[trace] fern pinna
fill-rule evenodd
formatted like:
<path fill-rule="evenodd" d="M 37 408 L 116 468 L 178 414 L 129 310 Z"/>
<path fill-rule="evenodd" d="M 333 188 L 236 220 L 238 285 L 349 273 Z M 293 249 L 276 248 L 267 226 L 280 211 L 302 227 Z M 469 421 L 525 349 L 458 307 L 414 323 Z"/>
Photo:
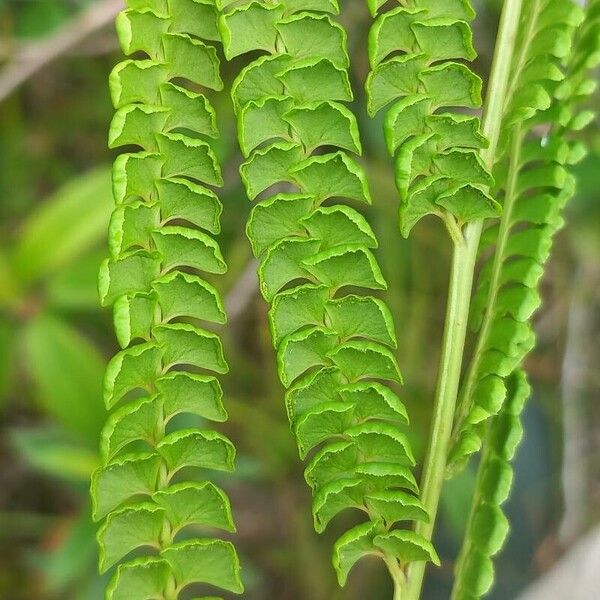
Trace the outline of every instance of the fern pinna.
<path fill-rule="evenodd" d="M 472 310 L 472 322 L 478 329 L 477 345 L 464 385 L 461 408 L 457 415 L 455 443 L 450 456 L 449 471 L 452 475 L 483 445 L 474 500 L 464 543 L 457 564 L 452 600 L 470 600 L 480 598 L 492 587 L 494 576 L 492 557 L 500 550 L 508 534 L 509 524 L 501 508 L 509 494 L 513 473 L 510 462 L 523 433 L 519 416 L 530 391 L 520 365 L 525 355 L 535 345 L 535 336 L 529 319 L 540 304 L 538 285 L 556 233 L 563 225 L 562 212 L 575 191 L 575 179 L 568 169 L 583 157 L 584 151 L 580 143 L 569 139 L 569 134 L 585 127 L 593 117 L 593 112 L 578 107 L 595 89 L 595 82 L 589 78 L 589 69 L 600 63 L 600 1 L 595 0 L 588 5 L 586 18 L 578 5 L 564 0 L 540 0 L 527 6 L 522 15 L 518 48 L 513 64 L 513 93 L 504 115 L 507 154 L 498 165 L 499 181 L 506 182 L 497 195 L 503 199 L 503 214 L 500 223 L 491 226 L 482 239 L 482 253 L 493 246 L 494 254 L 483 267 Z"/>
<path fill-rule="evenodd" d="M 403 581 L 403 568 L 408 561 L 438 561 L 432 545 L 409 529 L 395 527 L 399 522 L 429 519 L 416 495 L 416 484 L 410 469 L 414 462 L 408 441 L 400 426 L 407 423 L 406 410 L 393 389 L 402 379 L 392 350 L 397 346 L 391 316 L 385 303 L 359 290 L 379 290 L 387 287 L 372 251 L 378 244 L 364 217 L 348 203 L 371 203 L 366 175 L 350 153 L 360 154 L 361 146 L 355 117 L 343 104 L 353 99 L 347 72 L 346 32 L 331 17 L 339 12 L 337 1 L 290 0 L 285 2 L 221 2 L 223 12 L 220 22 L 226 57 L 230 58 L 260 49 L 266 53 L 243 68 L 232 88 L 241 150 L 247 158 L 240 170 L 250 200 L 259 198 L 246 227 L 255 254 L 260 260 L 259 275 L 262 294 L 271 305 L 269 316 L 281 382 L 286 388 L 286 407 L 302 458 L 310 458 L 304 475 L 313 492 L 313 512 L 316 531 L 323 531 L 337 514 L 350 507 L 364 512 L 368 520 L 345 533 L 335 545 L 334 563 L 341 586 L 353 565 L 364 555 L 378 555 L 386 562 L 399 591 Z"/>
<path fill-rule="evenodd" d="M 463 224 L 474 220 L 497 216 L 499 207 L 488 191 L 492 178 L 480 155 L 481 149 L 488 147 L 488 142 L 481 132 L 480 119 L 457 110 L 480 108 L 482 81 L 463 63 L 475 58 L 470 25 L 474 13 L 468 0 L 410 0 L 388 10 L 389 3 L 381 0 L 367 0 L 368 7 L 375 19 L 369 34 L 368 49 L 371 71 L 366 81 L 367 107 L 371 117 L 386 107 L 384 131 L 389 152 L 395 157 L 396 183 L 401 199 L 399 214 L 401 233 L 406 236 L 420 219 L 427 215 L 435 215 L 442 219 L 454 241 L 461 241 Z"/>
<path fill-rule="evenodd" d="M 488 428 L 485 447 L 482 453 L 476 484 L 476 490 L 461 552 L 455 567 L 456 577 L 451 600 L 478 600 L 491 589 L 494 578 L 493 556 L 499 552 L 504 544 L 509 530 L 508 520 L 500 508 L 509 497 L 513 478 L 512 461 L 523 436 L 523 428 L 521 424 L 521 413 L 530 394 L 530 388 L 523 369 L 517 369 L 505 380 L 506 396 L 502 409 L 490 424 Z"/>
<path fill-rule="evenodd" d="M 220 384 L 213 374 L 228 371 L 219 337 L 199 324 L 226 322 L 218 291 L 201 277 L 202 273 L 221 274 L 227 269 L 217 244 L 210 234 L 218 234 L 221 203 L 210 187 L 223 185 L 220 169 L 208 139 L 217 137 L 215 114 L 207 97 L 198 89 L 217 90 L 222 88 L 216 48 L 206 43 L 219 40 L 216 8 L 211 0 L 132 0 L 116 21 L 118 34 L 124 54 L 144 53 L 145 57 L 119 63 L 110 75 L 110 91 L 116 111 L 109 133 L 110 147 L 135 146 L 139 149 L 116 158 L 113 174 L 115 207 L 110 226 L 110 256 L 101 269 L 99 287 L 104 305 L 114 304 L 114 320 L 118 341 L 124 349 L 113 358 L 106 371 L 104 392 L 107 409 L 115 409 L 104 428 L 101 447 L 102 465 L 92 477 L 93 516 L 99 521 L 100 567 L 103 572 L 124 560 L 113 576 L 105 597 L 114 600 L 176 599 L 187 585 L 198 583 L 238 593 L 242 592 L 237 554 L 231 542 L 212 537 L 189 537 L 189 526 L 212 535 L 213 530 L 235 531 L 230 505 L 224 491 L 208 480 L 191 479 L 183 469 L 192 468 L 225 471 L 233 470 L 235 450 L 228 438 L 212 430 L 200 428 L 181 429 L 177 416 L 183 413 L 195 421 L 226 421 Z M 136 558 L 126 560 L 134 550 Z"/>

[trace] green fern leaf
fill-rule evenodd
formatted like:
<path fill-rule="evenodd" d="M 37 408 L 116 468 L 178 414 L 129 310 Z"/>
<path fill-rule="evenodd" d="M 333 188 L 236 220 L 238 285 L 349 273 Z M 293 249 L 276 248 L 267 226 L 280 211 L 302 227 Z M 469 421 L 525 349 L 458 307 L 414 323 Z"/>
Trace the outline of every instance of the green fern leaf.
<path fill-rule="evenodd" d="M 232 543 L 217 539 L 192 539 L 180 542 L 178 535 L 191 526 L 207 535 L 236 531 L 226 493 L 209 481 L 173 481 L 185 467 L 232 471 L 236 452 L 228 438 L 212 430 L 174 429 L 169 425 L 176 414 L 185 413 L 220 422 L 227 420 L 221 387 L 214 375 L 228 372 L 219 336 L 202 328 L 202 323 L 225 323 L 226 315 L 218 291 L 203 279 L 203 273 L 223 274 L 227 268 L 217 243 L 211 236 L 219 232 L 222 205 L 211 187 L 223 185 L 220 168 L 210 140 L 218 136 L 215 113 L 205 92 L 200 94 L 197 89 L 219 90 L 223 87 L 216 47 L 209 43 L 220 40 L 217 8 L 213 0 L 131 0 L 116 21 L 118 34 L 124 54 L 144 53 L 145 58 L 129 59 L 116 66 L 110 77 L 111 96 L 116 110 L 109 132 L 109 147 L 138 146 L 138 151 L 118 156 L 113 169 L 114 210 L 109 231 L 110 256 L 101 268 L 99 286 L 102 303 L 114 306 L 114 325 L 122 349 L 110 362 L 105 375 L 104 396 L 107 409 L 115 407 L 103 430 L 101 444 L 102 465 L 93 475 L 91 489 L 94 517 L 99 522 L 100 570 L 105 571 L 119 564 L 105 593 L 108 599 L 178 598 L 187 585 L 198 583 L 237 593 L 243 592 L 238 558 Z M 130 560 L 133 552 L 142 557 Z"/>
<path fill-rule="evenodd" d="M 538 288 L 544 265 L 550 255 L 554 234 L 563 227 L 562 211 L 576 190 L 574 178 L 569 172 L 569 166 L 581 158 L 580 145 L 567 139 L 573 121 L 577 120 L 576 104 L 583 98 L 571 96 L 560 98 L 572 77 L 583 77 L 567 67 L 565 78 L 561 64 L 566 56 L 571 55 L 570 63 L 580 60 L 579 53 L 593 54 L 594 45 L 568 51 L 575 30 L 584 16 L 576 3 L 553 0 L 540 0 L 528 5 L 524 12 L 513 69 L 513 87 L 504 117 L 505 150 L 511 152 L 497 164 L 498 180 L 506 183 L 495 192 L 503 201 L 503 216 L 500 224 L 492 224 L 482 237 L 482 254 L 490 247 L 496 251 L 483 267 L 473 301 L 471 313 L 472 326 L 479 332 L 477 347 L 463 388 L 455 425 L 454 441 L 449 460 L 449 473 L 459 470 L 473 453 L 480 449 L 487 421 L 499 411 L 506 395 L 504 380 L 534 347 L 535 337 L 530 319 L 541 303 Z M 542 123 L 550 123 L 557 103 L 571 115 L 565 125 L 556 124 L 544 140 L 537 138 L 536 127 Z M 533 87 L 544 92 L 533 96 L 521 92 Z M 538 64 L 548 63 L 554 68 L 539 70 Z M 590 26 L 587 19 L 581 27 L 583 31 Z M 544 100 L 539 104 L 532 103 L 535 98 Z M 556 34 L 559 22 L 561 35 Z"/>
<path fill-rule="evenodd" d="M 462 115 L 456 108 L 473 109 L 480 108 L 482 81 L 462 61 L 471 61 L 476 57 L 469 23 L 475 16 L 468 0 L 454 0 L 450 2 L 419 0 L 385 11 L 385 1 L 368 0 L 367 4 L 375 19 L 369 35 L 368 47 L 371 70 L 366 82 L 367 106 L 371 117 L 386 107 L 384 132 L 389 151 L 395 158 L 396 183 L 401 199 L 399 214 L 401 233 L 406 237 L 419 220 L 428 215 L 435 215 L 444 220 L 452 237 L 468 222 L 498 216 L 500 208 L 488 192 L 493 180 L 479 158 L 478 150 L 487 147 L 487 142 L 480 132 L 480 118 Z"/>
<path fill-rule="evenodd" d="M 513 95 L 505 113 L 505 134 L 510 153 L 497 167 L 502 171 L 504 210 L 500 226 L 492 226 L 482 239 L 482 252 L 490 245 L 495 245 L 495 258 L 483 267 L 472 313 L 472 320 L 479 333 L 476 351 L 466 379 L 449 462 L 450 475 L 461 468 L 471 455 L 483 447 L 478 473 L 475 495 L 464 544 L 457 563 L 452 600 L 476 600 L 485 595 L 493 585 L 494 575 L 493 556 L 500 551 L 508 534 L 509 524 L 501 508 L 510 493 L 512 478 L 511 462 L 523 433 L 520 416 L 530 388 L 519 364 L 536 343 L 530 319 L 540 303 L 537 287 L 551 249 L 554 235 L 563 226 L 562 211 L 574 193 L 574 178 L 569 172 L 569 166 L 582 158 L 581 144 L 571 141 L 570 133 L 589 120 L 587 116 L 580 120 L 579 104 L 595 87 L 589 83 L 588 69 L 600 62 L 600 2 L 594 0 L 588 5 L 586 18 L 580 26 L 582 12 L 575 3 L 540 0 L 527 6 L 523 16 L 513 82 Z M 552 124 L 543 140 L 536 139 L 536 124 Z M 523 94 L 520 90 L 530 86 L 539 90 L 533 94 Z M 569 51 L 574 31 L 576 44 Z M 552 68 L 538 68 L 543 63 L 551 64 Z"/>
<path fill-rule="evenodd" d="M 474 600 L 482 597 L 492 588 L 494 577 L 493 557 L 501 550 L 509 531 L 509 523 L 502 510 L 502 506 L 508 498 L 513 478 L 513 469 L 511 464 L 523 434 L 521 415 L 524 405 L 530 394 L 530 389 L 523 370 L 515 370 L 506 381 L 507 397 L 503 407 L 492 423 L 486 438 L 485 448 L 479 465 L 475 496 L 463 547 L 455 568 L 456 578 L 452 596 L 452 600 Z"/>
<path fill-rule="evenodd" d="M 340 584 L 344 584 L 354 563 L 367 553 L 382 557 L 394 572 L 412 561 L 438 561 L 433 548 L 417 535 L 402 528 L 401 522 L 429 519 L 416 495 L 417 489 L 411 470 L 415 460 L 402 427 L 408 423 L 407 411 L 393 389 L 402 379 L 392 350 L 397 346 L 392 317 L 385 303 L 367 293 L 387 286 L 372 250 L 378 246 L 374 233 L 362 214 L 345 202 L 372 203 L 366 173 L 351 154 L 361 154 L 361 144 L 355 115 L 342 103 L 353 100 L 347 69 L 349 63 L 344 30 L 330 16 L 338 12 L 337 3 L 291 1 L 227 3 L 218 22 L 230 56 L 257 50 L 267 52 L 243 68 L 232 87 L 241 150 L 246 159 L 240 171 L 249 198 L 256 201 L 246 231 L 259 262 L 260 291 L 270 304 L 269 318 L 280 380 L 286 389 L 286 406 L 301 458 L 309 461 L 304 475 L 314 494 L 313 512 L 316 531 L 322 532 L 343 510 L 362 511 L 368 521 L 344 535 L 334 549 L 334 563 Z"/>

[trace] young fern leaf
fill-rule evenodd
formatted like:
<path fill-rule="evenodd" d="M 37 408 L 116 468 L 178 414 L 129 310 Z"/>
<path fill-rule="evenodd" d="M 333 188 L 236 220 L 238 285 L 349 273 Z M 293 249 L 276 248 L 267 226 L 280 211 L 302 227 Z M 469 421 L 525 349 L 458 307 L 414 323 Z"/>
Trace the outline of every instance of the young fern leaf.
<path fill-rule="evenodd" d="M 221 203 L 210 187 L 222 185 L 219 165 L 208 140 L 217 136 L 215 113 L 206 96 L 192 89 L 222 89 L 216 47 L 206 43 L 220 39 L 214 0 L 129 0 L 128 7 L 117 18 L 117 31 L 124 53 L 147 55 L 117 64 L 110 77 L 110 91 L 116 111 L 109 133 L 109 146 L 137 145 L 138 151 L 120 155 L 114 163 L 113 180 L 115 207 L 110 226 L 110 255 L 101 268 L 99 287 L 103 305 L 114 304 L 114 325 L 122 350 L 108 363 L 103 394 L 108 409 L 115 407 L 103 431 L 101 445 L 102 466 L 92 476 L 93 517 L 102 523 L 98 532 L 101 572 L 118 565 L 105 594 L 108 600 L 176 599 L 187 585 L 197 583 L 237 593 L 243 592 L 237 555 L 232 543 L 212 536 L 235 531 L 229 500 L 221 489 L 208 480 L 192 480 L 179 474 L 185 468 L 232 471 L 236 449 L 226 437 L 210 429 L 177 429 L 173 418 L 183 413 L 201 420 L 226 421 L 221 388 L 214 374 L 228 371 L 219 337 L 200 325 L 204 323 L 224 323 L 226 318 L 218 291 L 202 278 L 202 273 L 224 273 L 226 266 L 212 234 L 218 233 Z M 207 537 L 189 539 L 189 526 L 206 531 Z"/>
<path fill-rule="evenodd" d="M 526 278 L 519 280 L 513 276 L 524 270 L 513 267 L 527 259 L 535 263 L 541 272 L 543 261 L 536 257 L 546 257 L 550 250 L 553 235 L 562 222 L 560 213 L 574 192 L 574 180 L 571 174 L 565 172 L 563 189 L 559 189 L 548 176 L 549 167 L 567 170 L 569 163 L 582 156 L 583 150 L 577 143 L 569 141 L 569 133 L 578 130 L 591 120 L 591 112 L 578 110 L 578 105 L 595 89 L 595 82 L 589 78 L 589 69 L 600 63 L 600 1 L 594 0 L 588 5 L 586 19 L 577 31 L 574 48 L 565 62 L 565 77 L 559 82 L 545 86 L 555 100 L 548 109 L 533 115 L 532 123 L 551 125 L 544 142 L 536 144 L 531 123 L 526 123 L 529 139 L 523 139 L 523 128 L 517 125 L 513 134 L 520 143 L 512 147 L 508 181 L 512 167 L 516 170 L 513 177 L 529 182 L 530 187 L 521 186 L 521 191 L 502 218 L 508 218 L 506 249 L 527 249 L 528 255 L 512 257 L 507 250 L 500 253 L 502 267 L 499 287 L 494 299 L 496 307 L 489 313 L 498 319 L 497 312 L 505 310 L 500 299 L 505 286 L 524 286 L 526 293 L 536 294 L 535 283 Z M 454 468 L 467 460 L 471 450 L 481 445 L 481 436 L 485 434 L 472 509 L 463 546 L 457 564 L 452 600 L 478 600 L 491 589 L 494 578 L 493 556 L 501 550 L 509 531 L 509 524 L 501 508 L 509 495 L 512 481 L 511 461 L 522 435 L 520 414 L 530 392 L 522 368 L 511 363 L 518 358 L 517 354 L 495 362 L 488 359 L 488 364 L 503 364 L 507 367 L 505 372 L 494 371 L 491 375 L 501 381 L 502 391 L 499 408 L 490 416 L 481 396 L 468 414 L 461 440 L 472 440 L 469 444 L 457 445 L 454 450 Z M 577 8 L 568 9 L 565 4 L 547 2 L 546 22 L 560 23 L 561 29 L 579 20 Z M 520 340 L 507 329 L 506 341 L 518 349 Z M 527 244 L 513 240 L 522 233 L 530 240 Z M 573 157 L 571 161 L 556 159 L 557 155 Z M 529 162 L 521 160 L 520 156 L 531 156 Z M 517 312 L 514 308 L 509 316 L 516 319 Z M 506 187 L 505 206 L 510 190 Z M 527 164 L 525 171 L 520 170 L 523 163 Z M 486 282 L 484 270 L 481 280 Z M 512 307 L 522 306 L 513 302 Z M 555 149 L 562 146 L 560 153 Z"/>
<path fill-rule="evenodd" d="M 489 144 L 481 132 L 480 118 L 464 114 L 464 109 L 480 108 L 482 81 L 464 63 L 475 58 L 470 23 L 475 14 L 468 0 L 410 0 L 393 9 L 380 12 L 389 3 L 378 0 L 366 0 L 375 21 L 370 31 L 368 47 L 371 70 L 366 82 L 368 113 L 373 116 L 386 107 L 384 131 L 389 152 L 395 159 L 396 182 L 401 201 L 399 213 L 401 233 L 406 237 L 420 219 L 427 215 L 435 215 L 443 220 L 454 240 L 462 240 L 462 228 L 465 223 L 499 215 L 499 206 L 488 192 L 493 180 L 480 156 L 480 151 Z"/>
<path fill-rule="evenodd" d="M 334 548 L 334 563 L 340 584 L 344 585 L 351 567 L 364 555 L 377 555 L 386 561 L 399 591 L 407 562 L 439 560 L 430 543 L 408 529 L 396 527 L 399 522 L 429 519 L 417 497 L 412 453 L 401 426 L 408 423 L 405 408 L 393 389 L 402 379 L 392 351 L 397 345 L 391 315 L 386 305 L 366 292 L 387 287 L 372 251 L 378 244 L 367 221 L 350 203 L 371 203 L 365 172 L 350 154 L 360 154 L 361 146 L 355 116 L 343 105 L 353 98 L 347 72 L 346 32 L 330 16 L 338 13 L 337 1 L 288 0 L 281 2 L 220 2 L 223 13 L 219 21 L 227 58 L 262 49 L 265 53 L 242 70 L 232 88 L 241 150 L 247 158 L 240 171 L 250 200 L 259 199 L 251 214 L 246 230 L 255 254 L 259 259 L 260 290 L 270 306 L 269 318 L 280 378 L 286 389 L 286 405 L 301 457 L 310 459 L 304 476 L 313 491 L 314 528 L 321 533 L 338 513 L 351 508 L 363 512 L 367 520 L 340 537 Z"/>
<path fill-rule="evenodd" d="M 488 429 L 477 477 L 476 489 L 462 551 L 455 568 L 456 577 L 451 600 L 478 600 L 491 589 L 494 578 L 494 569 L 492 557 L 501 550 L 509 531 L 509 523 L 502 510 L 502 506 L 509 496 L 513 478 L 512 461 L 523 436 L 523 429 L 521 423 L 521 414 L 531 391 L 525 373 L 519 367 L 506 380 L 507 395 L 503 408 L 493 421 Z"/>
<path fill-rule="evenodd" d="M 465 380 L 455 422 L 453 444 L 448 463 L 449 475 L 461 469 L 471 455 L 480 449 L 487 421 L 500 411 L 506 395 L 506 379 L 534 347 L 536 339 L 530 319 L 541 303 L 538 288 L 555 234 L 563 225 L 562 215 L 565 205 L 574 194 L 575 180 L 568 167 L 581 159 L 584 152 L 580 143 L 567 139 L 568 131 L 580 129 L 589 122 L 589 111 L 578 112 L 575 105 L 592 91 L 583 67 L 568 71 L 565 78 L 561 64 L 571 53 L 573 33 L 583 17 L 581 8 L 569 0 L 537 0 L 528 4 L 523 14 L 518 49 L 513 65 L 511 101 L 506 108 L 503 122 L 507 153 L 497 166 L 497 180 L 502 182 L 495 192 L 503 204 L 503 217 L 484 232 L 480 253 L 491 256 L 483 266 L 471 309 L 471 322 L 478 335 L 476 348 Z M 580 61 L 587 66 L 597 49 L 587 32 L 591 24 L 588 19 L 582 29 L 586 41 L 574 50 L 570 64 Z M 543 139 L 539 139 L 540 126 L 551 129 Z"/>

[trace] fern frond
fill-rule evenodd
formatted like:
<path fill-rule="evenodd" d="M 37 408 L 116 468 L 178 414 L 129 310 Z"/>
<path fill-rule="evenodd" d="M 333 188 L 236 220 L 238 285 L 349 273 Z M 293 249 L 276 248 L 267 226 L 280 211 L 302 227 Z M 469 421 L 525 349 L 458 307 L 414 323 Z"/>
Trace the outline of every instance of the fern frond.
<path fill-rule="evenodd" d="M 594 46 L 584 42 L 571 51 L 572 36 L 584 15 L 575 3 L 562 0 L 538 0 L 529 4 L 523 16 L 519 49 L 514 60 L 513 77 L 514 87 L 510 102 L 505 111 L 504 124 L 508 153 L 497 165 L 497 179 L 504 183 L 495 191 L 503 204 L 502 220 L 488 228 L 482 237 L 481 254 L 489 257 L 483 266 L 472 305 L 471 322 L 478 335 L 477 344 L 464 386 L 456 419 L 448 469 L 450 473 L 459 470 L 473 453 L 480 449 L 487 421 L 499 411 L 506 395 L 505 380 L 534 347 L 536 339 L 530 319 L 541 303 L 538 289 L 556 232 L 563 227 L 563 209 L 575 192 L 575 179 L 568 169 L 583 157 L 582 144 L 568 139 L 568 133 L 588 122 L 588 111 L 578 112 L 577 105 L 592 89 L 584 80 L 576 83 L 583 75 L 568 67 L 564 78 L 562 64 L 566 58 L 572 66 L 582 61 L 587 64 L 594 53 Z M 581 31 L 584 37 L 589 24 L 587 20 Z M 549 132 L 543 137 L 538 137 L 541 128 Z"/>
<path fill-rule="evenodd" d="M 334 562 L 340 584 L 345 584 L 350 569 L 363 555 L 378 555 L 385 560 L 398 586 L 402 584 L 402 569 L 409 561 L 438 561 L 432 545 L 410 530 L 398 528 L 398 522 L 429 519 L 416 494 L 416 483 L 410 469 L 415 464 L 407 438 L 400 428 L 408 422 L 405 408 L 393 389 L 402 381 L 393 351 L 397 343 L 388 306 L 367 292 L 387 287 L 372 251 L 378 243 L 367 221 L 351 204 L 371 204 L 366 175 L 352 154 L 360 154 L 361 147 L 355 115 L 344 105 L 353 98 L 347 72 L 346 33 L 331 15 L 338 12 L 337 1 L 290 0 L 283 2 L 225 2 L 220 24 L 227 58 L 258 50 L 266 52 L 241 70 L 232 91 L 242 152 L 247 158 L 240 171 L 250 200 L 259 199 L 248 220 L 247 233 L 259 261 L 260 290 L 271 306 L 269 316 L 280 378 L 286 389 L 286 407 L 301 457 L 309 460 L 304 476 L 313 491 L 313 512 L 316 531 L 322 532 L 333 518 L 346 509 L 362 511 L 367 521 L 344 534 L 335 545 Z"/>
<path fill-rule="evenodd" d="M 182 413 L 207 421 L 226 421 L 222 390 L 214 373 L 228 372 L 219 336 L 200 325 L 225 323 L 226 317 L 218 291 L 203 278 L 203 273 L 222 274 L 227 268 L 213 234 L 218 233 L 221 204 L 211 187 L 222 185 L 221 171 L 209 140 L 218 136 L 215 113 L 206 95 L 196 89 L 218 90 L 222 88 L 216 48 L 207 42 L 220 40 L 214 0 L 129 0 L 129 6 L 117 18 L 118 36 L 125 55 L 143 53 L 147 58 L 128 59 L 116 66 L 110 77 L 110 91 L 116 111 L 109 132 L 109 146 L 137 145 L 138 151 L 120 155 L 114 163 L 113 180 L 115 207 L 110 226 L 110 257 L 102 266 L 99 284 L 103 305 L 114 305 L 114 323 L 121 350 L 108 364 L 104 386 L 105 404 L 112 412 L 103 431 L 101 445 L 102 466 L 92 476 L 93 517 L 102 523 L 98 532 L 101 572 L 118 565 L 106 592 L 107 600 L 177 599 L 188 584 L 200 583 L 237 593 L 243 592 L 238 557 L 231 542 L 212 537 L 187 539 L 190 525 L 207 533 L 235 531 L 229 500 L 223 491 L 209 480 L 181 480 L 180 471 L 189 467 L 230 472 L 234 467 L 235 449 L 226 437 L 210 429 L 179 429 L 173 419 Z M 137 558 L 127 561 L 134 550 Z"/>
<path fill-rule="evenodd" d="M 481 106 L 481 80 L 464 63 L 475 58 L 470 23 L 475 14 L 468 0 L 412 0 L 392 9 L 381 12 L 386 3 L 379 0 L 366 0 L 375 19 L 369 35 L 369 57 L 371 68 L 366 84 L 369 114 L 373 116 L 387 106 L 384 130 L 389 153 L 395 157 L 396 182 L 401 201 L 399 213 L 401 233 L 406 236 L 420 219 L 427 215 L 436 215 L 444 221 L 451 235 L 456 239 L 465 223 L 499 215 L 499 206 L 488 192 L 493 180 L 480 157 L 480 151 L 489 144 L 481 133 L 480 118 L 463 113 Z"/>
<path fill-rule="evenodd" d="M 569 135 L 589 122 L 592 114 L 579 106 L 594 90 L 595 84 L 589 77 L 589 70 L 600 62 L 600 1 L 594 0 L 588 6 L 585 21 L 577 28 L 573 50 L 568 52 L 564 40 L 556 31 L 557 26 L 571 38 L 571 29 L 582 19 L 579 7 L 562 2 L 540 2 L 539 23 L 551 23 L 543 47 L 556 49 L 549 56 L 561 61 L 565 76 L 561 81 L 549 77 L 543 87 L 552 102 L 541 110 L 532 110 L 533 103 L 523 112 L 530 120 L 512 126 L 512 145 L 510 155 L 498 168 L 506 170 L 504 193 L 504 210 L 501 224 L 489 230 L 486 244 L 495 246 L 495 259 L 483 268 L 473 315 L 475 323 L 481 325 L 476 353 L 468 375 L 463 398 L 469 398 L 473 404 L 466 406 L 466 417 L 458 429 L 458 437 L 450 461 L 451 472 L 462 466 L 483 443 L 483 451 L 479 467 L 474 500 L 463 547 L 457 562 L 452 600 L 477 600 L 486 594 L 492 586 L 494 578 L 493 556 L 501 550 L 510 527 L 501 507 L 509 495 L 512 481 L 511 459 L 522 435 L 519 415 L 530 391 L 519 364 L 536 341 L 528 319 L 539 304 L 537 283 L 543 272 L 543 265 L 550 253 L 554 234 L 562 225 L 562 210 L 574 192 L 574 178 L 569 172 L 570 165 L 580 159 L 584 151 Z M 535 137 L 541 124 L 547 132 L 542 141 Z M 523 28 L 531 28 L 531 13 L 524 19 Z M 489 303 L 484 311 L 481 301 L 482 295 Z M 555 51 L 562 44 L 563 50 Z"/>
<path fill-rule="evenodd" d="M 521 414 L 531 391 L 525 374 L 522 369 L 517 369 L 506 379 L 507 397 L 503 407 L 492 423 L 488 431 L 479 467 L 475 493 L 463 548 L 455 568 L 455 583 L 451 600 L 477 600 L 487 593 L 492 586 L 494 578 L 493 556 L 501 550 L 509 531 L 509 523 L 501 507 L 509 497 L 513 476 L 512 461 L 523 436 L 523 429 L 521 423 Z"/>

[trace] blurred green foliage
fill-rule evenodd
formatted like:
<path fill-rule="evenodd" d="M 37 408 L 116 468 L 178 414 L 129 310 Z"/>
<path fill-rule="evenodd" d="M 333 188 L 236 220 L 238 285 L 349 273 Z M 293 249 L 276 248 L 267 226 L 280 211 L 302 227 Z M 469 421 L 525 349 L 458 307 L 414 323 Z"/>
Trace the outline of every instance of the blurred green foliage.
<path fill-rule="evenodd" d="M 96 548 L 88 503 L 88 480 L 97 460 L 98 434 L 105 418 L 100 392 L 104 365 L 116 349 L 109 312 L 99 308 L 96 289 L 97 268 L 104 255 L 107 225 L 112 203 L 106 134 L 112 113 L 105 79 L 120 56 L 112 30 L 104 28 L 35 74 L 11 96 L 0 99 L 0 558 L 0 597 L 12 600 L 94 600 L 102 598 L 102 583 L 96 573 Z M 377 563 L 364 565 L 354 574 L 346 592 L 338 590 L 329 564 L 331 543 L 338 530 L 319 540 L 312 530 L 308 495 L 287 423 L 266 326 L 266 307 L 255 292 L 250 249 L 242 228 L 250 209 L 237 182 L 238 153 L 229 98 L 224 93 L 217 108 L 222 133 L 220 155 L 226 177 L 222 246 L 230 268 L 222 291 L 231 304 L 241 308 L 224 332 L 232 373 L 224 380 L 227 406 L 231 415 L 228 433 L 241 450 L 236 478 L 222 481 L 234 503 L 249 600 L 364 600 L 366 591 L 389 585 Z M 600 252 L 600 205 L 599 201 L 600 137 L 597 127 L 590 134 L 591 155 L 580 167 L 580 194 L 569 210 L 571 223 L 560 239 L 546 286 L 546 308 L 539 317 L 540 347 L 530 362 L 536 394 L 528 416 L 527 456 L 510 507 L 520 533 L 501 560 L 496 599 L 511 599 L 559 547 L 555 535 L 561 516 L 560 460 L 562 439 L 559 385 L 571 299 L 584 295 L 592 309 L 599 305 L 597 256 Z M 379 257 L 390 286 L 388 300 L 395 315 L 400 341 L 399 360 L 407 381 L 403 393 L 413 421 L 411 442 L 419 455 L 424 449 L 443 316 L 450 249 L 441 226 L 431 219 L 416 230 L 410 242 L 399 238 L 396 222 L 396 193 L 379 126 L 367 120 L 360 91 L 357 106 L 376 206 L 368 214 L 381 242 Z M 60 36 L 61 28 L 77 19 L 88 2 L 0 0 L 0 75 L 17 47 L 47 36 Z M 473 473 L 468 472 L 446 489 L 438 544 L 444 559 L 456 553 L 470 500 Z M 355 57 L 353 80 L 357 91 L 368 70 L 364 41 L 369 21 L 362 3 L 349 3 L 343 15 Z M 478 71 L 487 72 L 499 2 L 480 3 L 477 37 L 481 54 Z M 451 572 L 440 571 L 430 580 L 426 598 L 447 598 Z M 589 436 L 600 426 L 600 413 L 589 409 Z M 598 353 L 598 323 L 590 325 L 591 351 Z M 591 520 L 600 512 L 591 499 L 585 518 Z M 390 591 L 382 587 L 374 598 L 387 598 Z M 581 373 L 584 392 L 592 385 Z M 595 276 L 576 277 L 582 270 Z"/>

